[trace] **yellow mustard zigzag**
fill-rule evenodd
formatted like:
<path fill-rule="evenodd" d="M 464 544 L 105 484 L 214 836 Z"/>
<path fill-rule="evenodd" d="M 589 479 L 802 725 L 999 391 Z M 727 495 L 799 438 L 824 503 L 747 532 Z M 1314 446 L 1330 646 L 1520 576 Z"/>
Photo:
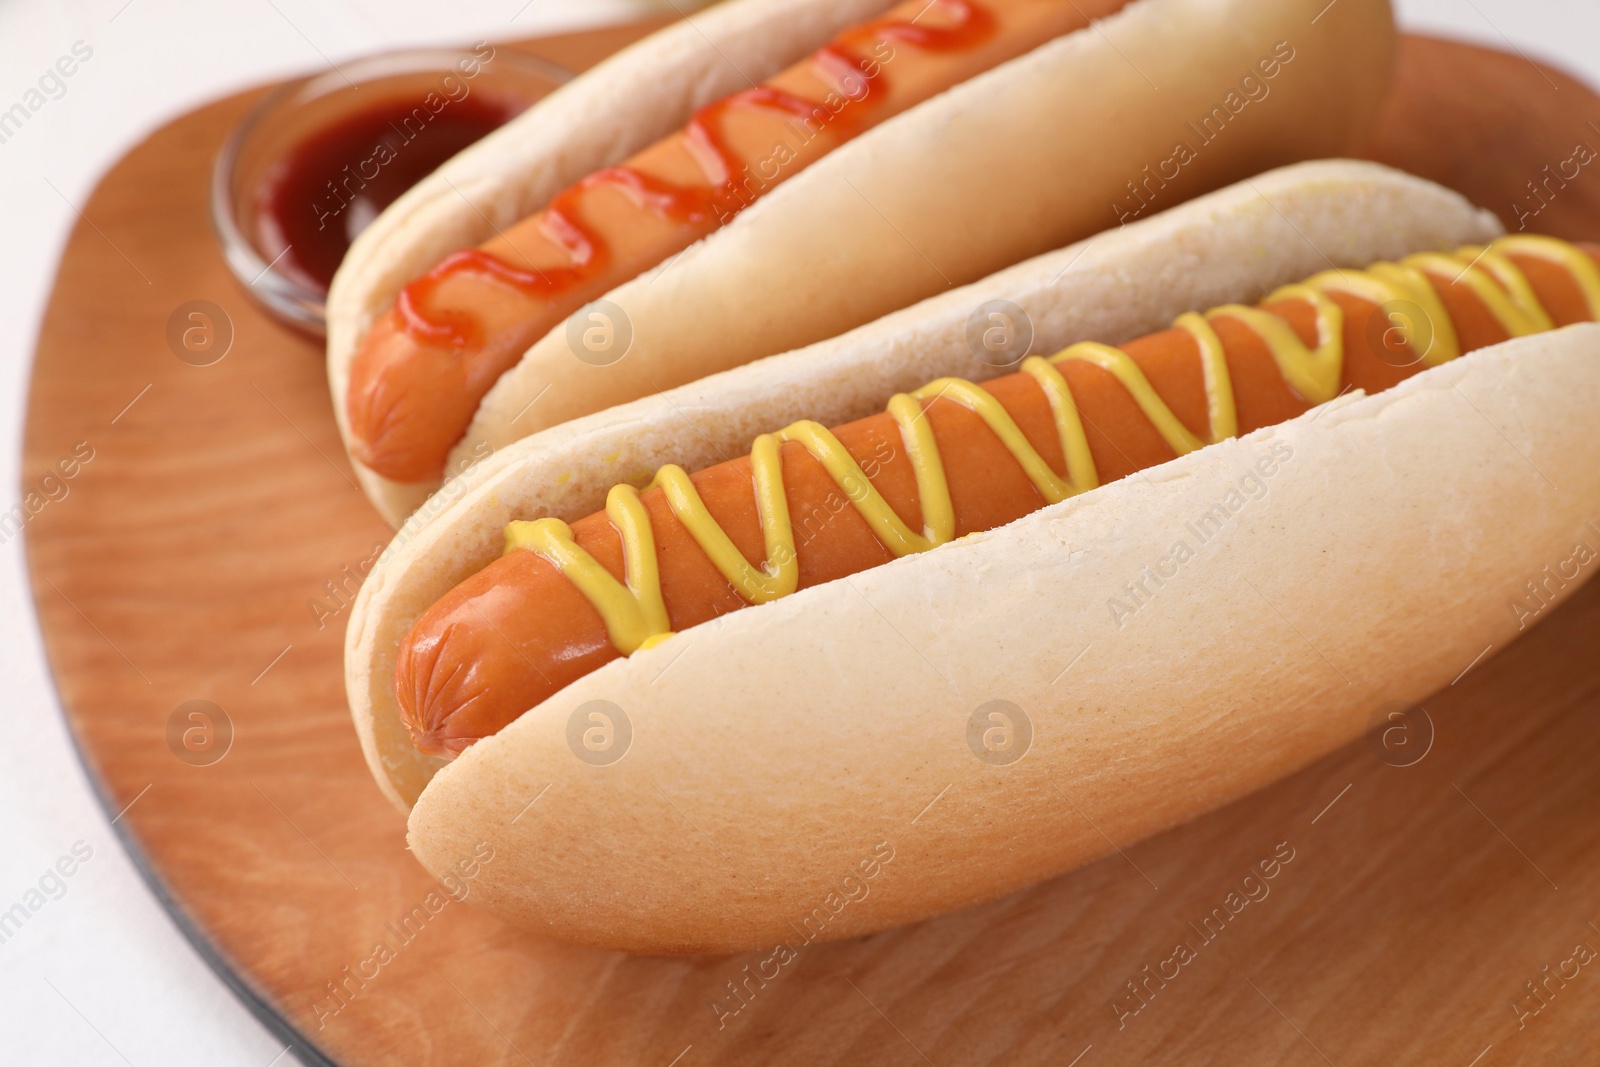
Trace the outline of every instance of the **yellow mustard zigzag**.
<path fill-rule="evenodd" d="M 1512 337 L 1550 330 L 1554 324 L 1509 254 L 1552 261 L 1566 268 L 1582 291 L 1591 318 L 1600 321 L 1600 268 L 1580 249 L 1552 238 L 1516 235 L 1446 253 L 1422 253 L 1356 270 L 1334 269 L 1274 291 L 1263 303 L 1302 299 L 1316 311 L 1316 345 L 1308 348 L 1288 322 L 1259 308 L 1233 304 L 1177 317 L 1173 325 L 1191 334 L 1200 354 L 1208 412 L 1207 438 L 1194 435 L 1158 395 L 1134 360 L 1116 346 L 1081 341 L 1048 358 L 1028 357 L 1019 369 L 1036 381 L 1049 401 L 1068 473 L 1060 477 L 1030 443 L 1005 408 L 986 389 L 961 378 L 941 378 L 887 403 L 914 470 L 924 520 L 920 532 L 907 527 L 832 431 L 809 419 L 755 439 L 751 457 L 758 513 L 766 550 L 766 562 L 756 567 L 743 556 L 703 503 L 687 471 L 676 465 L 662 466 L 651 485 L 661 488 L 673 513 L 742 598 L 759 604 L 788 595 L 798 587 L 798 562 L 782 474 L 781 445 L 796 441 L 823 465 L 882 543 L 897 556 L 922 552 L 953 540 L 955 524 L 951 495 L 924 404 L 934 398 L 952 401 L 979 415 L 1010 452 L 1048 504 L 1093 489 L 1100 483 L 1077 407 L 1059 365 L 1074 360 L 1089 362 L 1113 374 L 1176 454 L 1181 455 L 1237 435 L 1235 400 L 1222 345 L 1211 323 L 1220 316 L 1242 321 L 1264 341 L 1289 387 L 1312 404 L 1326 403 L 1339 393 L 1344 358 L 1342 309 L 1326 294 L 1343 292 L 1379 305 L 1423 364 L 1438 365 L 1461 355 L 1455 328 L 1427 274 L 1467 285 Z M 605 511 L 623 540 L 626 583 L 620 582 L 574 541 L 569 525 L 555 517 L 508 523 L 504 550 L 528 549 L 546 558 L 592 602 L 605 620 L 611 642 L 624 655 L 659 642 L 672 634 L 663 599 L 651 521 L 636 488 L 622 483 L 609 491 Z"/>

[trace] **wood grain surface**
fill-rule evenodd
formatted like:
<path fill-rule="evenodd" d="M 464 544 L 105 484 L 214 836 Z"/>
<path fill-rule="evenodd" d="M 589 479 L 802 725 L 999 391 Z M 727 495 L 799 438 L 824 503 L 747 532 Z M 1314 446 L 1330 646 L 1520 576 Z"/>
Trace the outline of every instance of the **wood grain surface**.
<path fill-rule="evenodd" d="M 42 503 L 24 531 L 39 617 L 62 703 L 89 770 L 134 855 L 197 945 L 309 1063 L 376 1064 L 937 1064 L 1496 1065 L 1594 1062 L 1600 995 L 1600 938 L 1600 669 L 1600 587 L 1591 586 L 1512 648 L 1487 650 L 1405 730 L 1353 746 L 1262 793 L 1049 884 L 932 922 L 804 951 L 794 958 L 651 959 L 575 949 L 510 930 L 448 898 L 405 853 L 402 822 L 369 781 L 342 700 L 341 638 L 351 592 L 387 530 L 357 491 L 334 429 L 319 347 L 271 323 L 227 275 L 206 221 L 206 185 L 215 148 L 258 93 L 207 105 L 156 132 L 105 175 L 68 243 L 40 336 L 30 400 L 23 491 Z M 1600 101 L 1577 83 L 1513 56 L 1411 38 L 1398 96 L 1375 156 L 1458 187 L 1517 226 L 1514 204 L 1580 141 L 1600 146 Z M 215 303 L 231 323 L 231 347 L 209 367 L 182 362 L 168 345 L 169 317 L 196 299 Z M 1530 227 L 1567 236 L 1600 236 L 1596 181 L 1586 170 L 1551 194 Z M 639 33 L 627 28 L 536 41 L 530 49 L 580 69 Z M 190 718 L 196 700 L 216 705 L 211 722 Z"/>

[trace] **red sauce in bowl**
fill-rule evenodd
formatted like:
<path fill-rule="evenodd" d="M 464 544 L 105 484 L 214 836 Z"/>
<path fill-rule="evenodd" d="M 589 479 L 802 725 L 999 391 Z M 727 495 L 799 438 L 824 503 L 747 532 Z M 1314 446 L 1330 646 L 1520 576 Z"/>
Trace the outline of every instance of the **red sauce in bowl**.
<path fill-rule="evenodd" d="M 325 292 L 352 241 L 382 210 L 452 156 L 523 111 L 527 103 L 476 92 L 455 101 L 431 92 L 427 98 L 393 97 L 356 112 L 307 136 L 268 172 L 256 192 L 255 241 L 266 256 L 278 255 L 274 269 L 313 289 Z"/>

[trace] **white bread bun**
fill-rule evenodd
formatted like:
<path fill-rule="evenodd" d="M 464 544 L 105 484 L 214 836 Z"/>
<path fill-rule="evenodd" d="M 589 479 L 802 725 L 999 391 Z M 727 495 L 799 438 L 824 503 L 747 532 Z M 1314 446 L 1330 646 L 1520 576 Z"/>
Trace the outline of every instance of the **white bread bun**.
<path fill-rule="evenodd" d="M 1171 0 L 1137 0 L 1119 13 L 984 73 L 864 133 L 786 182 L 688 251 L 608 294 L 632 327 L 632 345 L 620 362 L 595 367 L 572 354 L 564 326 L 552 330 L 492 389 L 450 460 L 450 470 L 530 433 L 781 351 L 814 342 L 1116 223 L 1118 201 L 1137 207 L 1131 187 L 1187 143 L 1194 153 L 1169 182 L 1156 177 L 1146 192 L 1159 208 L 1284 162 L 1354 152 L 1370 133 L 1389 84 L 1397 42 L 1387 0 Z M 456 208 L 448 240 L 424 214 L 357 248 L 338 295 L 340 324 L 330 327 L 330 373 L 341 421 L 349 364 L 371 320 L 403 283 L 463 241 L 472 220 Z M 590 102 L 587 139 L 658 92 L 653 82 L 612 61 L 568 85 Z M 751 49 L 763 34 L 805 43 L 784 53 L 795 60 L 828 36 L 815 14 L 797 30 L 790 13 L 758 24 L 769 10 L 757 0 L 735 0 L 710 12 L 740 25 Z M 392 482 L 355 463 L 364 487 L 390 521 L 398 523 L 436 486 Z M 717 63 L 676 28 L 674 49 L 637 46 L 628 62 L 657 73 L 681 55 L 715 70 Z M 678 77 L 660 95 L 678 102 L 681 122 L 704 96 L 674 90 Z M 1262 80 L 1258 66 L 1282 46 L 1293 53 L 1271 80 Z M 753 79 L 782 66 L 768 42 L 769 67 L 734 59 Z M 506 165 L 485 151 L 451 181 L 491 164 Z M 1223 117 L 1209 142 L 1198 130 L 1216 108 Z M 1251 102 L 1240 89 L 1247 76 L 1267 94 Z M 461 198 L 434 185 L 427 204 Z M 559 93 L 549 101 L 556 115 L 569 114 Z M 531 210 L 539 200 L 529 193 L 517 201 Z M 547 197 L 560 183 L 547 180 L 538 186 Z M 544 144 L 567 144 L 558 128 Z"/>
<path fill-rule="evenodd" d="M 1295 420 L 1199 451 L 974 537 L 699 626 L 583 678 L 439 772 L 410 815 L 410 849 L 436 873 L 488 842 L 495 854 L 474 883 L 474 902 L 508 921 L 578 943 L 652 953 L 729 952 L 862 934 L 989 899 L 1057 874 L 1238 798 L 1356 738 L 1385 703 L 1423 699 L 1482 653 L 1516 638 L 1524 582 L 1598 541 L 1590 518 L 1600 514 L 1600 468 L 1591 430 L 1600 395 L 1600 325 L 1585 324 L 1480 350 L 1371 397 L 1352 394 Z M 631 724 L 631 744 L 618 762 L 593 767 L 569 749 L 569 717 L 596 699 Z M 1013 723 L 1031 722 L 1031 741 L 1020 761 L 1001 766 L 975 756 L 972 721 L 994 700 L 1010 702 Z M 1118 626 L 1106 603 L 1186 540 L 1196 554 Z M 1202 544 L 1189 528 L 1215 506 L 1233 514 Z M 1247 483 L 1267 487 L 1235 510 Z"/>
<path fill-rule="evenodd" d="M 594 511 L 621 467 L 708 463 L 746 448 L 755 434 L 804 415 L 834 424 L 878 408 L 888 394 L 943 374 L 994 375 L 966 346 L 969 310 L 992 298 L 1013 299 L 1036 322 L 1036 352 L 1092 336 L 1116 342 L 1164 326 L 1178 311 L 1256 297 L 1317 270 L 1490 238 L 1498 225 L 1451 192 L 1369 163 L 1328 162 L 1284 168 L 922 304 L 841 337 L 547 431 L 496 455 L 414 517 L 366 582 L 349 625 L 346 672 L 353 714 L 375 778 L 411 816 L 411 848 L 436 872 L 487 840 L 498 856 L 479 900 L 502 917 L 576 941 L 642 951 L 729 951 L 782 938 L 883 840 L 918 856 L 818 936 L 847 936 L 996 895 L 1092 858 L 1105 844 L 1038 789 L 1046 779 L 1125 842 L 1200 813 L 1290 771 L 1353 736 L 1379 702 L 1425 695 L 1491 641 L 1502 644 L 1517 623 L 1500 598 L 1552 560 L 1600 499 L 1593 473 L 1570 473 L 1575 422 L 1596 397 L 1596 371 L 1575 372 L 1600 329 L 1576 329 L 1473 355 L 1370 399 L 1346 399 L 1286 425 L 1203 450 L 986 534 L 702 626 L 591 674 L 443 769 L 410 747 L 391 692 L 395 650 L 408 627 L 439 595 L 498 555 L 506 520 Z M 1211 540 L 1168 589 L 1116 626 L 1104 602 L 1172 548 L 1184 525 L 1227 497 L 1260 453 L 1282 442 L 1294 451 L 1225 535 Z M 965 748 L 968 716 L 990 698 L 1018 703 L 1033 722 L 1033 750 L 1014 767 L 989 767 Z M 616 765 L 590 767 L 566 747 L 572 711 L 593 698 L 613 701 L 632 721 L 632 747 Z M 1464 427 L 1467 396 L 1567 497 L 1546 500 L 1548 485 L 1509 450 L 1501 457 Z M 946 784 L 966 797 L 933 838 L 908 822 Z M 1000 803 L 1027 833 L 1015 849 L 982 838 L 984 806 Z M 1239 600 L 1243 573 L 1294 622 L 1265 628 L 1263 605 Z M 1108 773 L 1171 786 L 1120 793 Z M 908 814 L 897 809 L 932 776 L 946 775 Z M 1213 728 L 1234 708 L 1250 740 Z M 1205 665 L 1174 678 L 1166 666 L 1203 652 Z M 1501 508 L 1531 518 L 1514 529 L 1487 520 Z M 747 881 L 701 856 L 725 851 Z M 1426 628 L 1398 623 L 1430 604 Z M 1060 672 L 1087 646 L 1068 688 Z M 521 809 L 547 785 L 534 817 Z M 1316 699 L 1317 719 L 1292 717 Z M 620 464 L 603 455 L 627 444 Z"/>

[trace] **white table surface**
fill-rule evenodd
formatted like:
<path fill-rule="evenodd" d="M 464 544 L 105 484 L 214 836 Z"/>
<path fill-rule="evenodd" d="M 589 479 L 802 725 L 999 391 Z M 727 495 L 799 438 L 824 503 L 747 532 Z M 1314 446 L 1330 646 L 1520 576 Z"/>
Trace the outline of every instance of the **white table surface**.
<path fill-rule="evenodd" d="M 46 69 L 81 40 L 94 55 L 17 135 L 0 145 L 0 482 L 0 511 L 17 497 L 29 362 L 56 263 L 80 205 L 105 169 L 149 131 L 176 114 L 239 88 L 390 47 L 522 36 L 621 19 L 649 7 L 643 0 L 441 0 L 0 0 L 0 111 L 20 99 Z M 19 900 L 73 846 L 93 852 L 54 898 L 0 946 L 0 1064 L 278 1067 L 299 1062 L 223 985 L 180 934 L 123 853 L 71 747 L 44 660 L 24 570 L 22 538 L 12 538 L 0 548 L 0 677 L 8 695 L 0 709 L 0 913 Z M 1466 38 L 1548 59 L 1600 86 L 1600 8 L 1591 0 L 1397 0 L 1406 27 Z"/>

